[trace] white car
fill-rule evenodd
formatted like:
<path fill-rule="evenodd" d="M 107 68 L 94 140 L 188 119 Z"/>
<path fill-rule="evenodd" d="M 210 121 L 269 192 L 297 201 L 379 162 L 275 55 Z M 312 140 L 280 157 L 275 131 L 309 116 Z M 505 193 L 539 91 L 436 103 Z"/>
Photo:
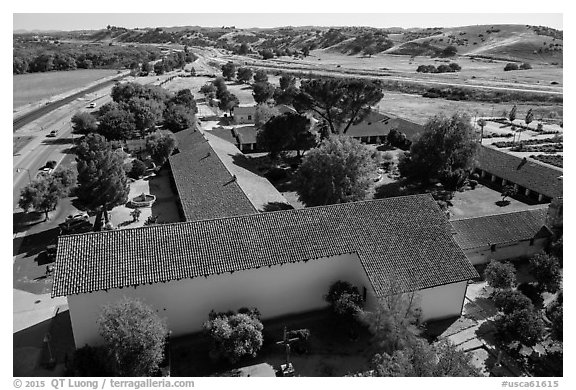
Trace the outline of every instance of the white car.
<path fill-rule="evenodd" d="M 94 103 L 90 103 L 87 108 L 95 108 L 96 106 L 96 104 Z"/>

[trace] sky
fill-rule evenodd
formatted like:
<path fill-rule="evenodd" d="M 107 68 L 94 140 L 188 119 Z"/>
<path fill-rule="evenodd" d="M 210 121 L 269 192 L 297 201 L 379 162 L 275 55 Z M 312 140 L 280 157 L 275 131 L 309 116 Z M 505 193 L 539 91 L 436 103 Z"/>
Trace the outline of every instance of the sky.
<path fill-rule="evenodd" d="M 292 26 L 361 26 L 384 27 L 449 27 L 482 24 L 519 24 L 542 25 L 563 30 L 562 13 L 533 13 L 529 14 L 509 13 L 343 13 L 187 13 L 13 13 L 13 30 L 63 30 L 100 29 L 110 25 L 129 28 L 144 27 L 203 26 L 207 27 L 226 26 L 234 26 L 238 28 Z"/>

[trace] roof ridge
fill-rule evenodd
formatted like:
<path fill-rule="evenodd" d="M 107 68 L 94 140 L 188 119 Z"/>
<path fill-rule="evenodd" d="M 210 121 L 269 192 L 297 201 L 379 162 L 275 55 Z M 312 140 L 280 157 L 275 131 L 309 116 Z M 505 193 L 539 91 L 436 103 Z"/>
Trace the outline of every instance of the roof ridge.
<path fill-rule="evenodd" d="M 477 216 L 472 216 L 454 219 L 449 220 L 452 221 L 458 221 L 465 220 L 482 218 L 486 217 L 504 215 L 515 213 L 525 212 L 529 212 L 533 211 L 546 209 L 548 208 L 548 204 L 541 204 L 543 205 L 538 205 L 538 206 L 531 209 L 517 210 L 508 211 L 500 213 L 495 213 Z"/>

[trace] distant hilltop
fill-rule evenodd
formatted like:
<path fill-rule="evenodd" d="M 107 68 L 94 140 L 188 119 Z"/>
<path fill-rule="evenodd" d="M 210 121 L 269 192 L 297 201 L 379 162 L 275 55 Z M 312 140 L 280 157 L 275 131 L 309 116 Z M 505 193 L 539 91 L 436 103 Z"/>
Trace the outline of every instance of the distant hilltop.
<path fill-rule="evenodd" d="M 212 47 L 238 52 L 241 46 L 255 52 L 267 49 L 274 50 L 322 50 L 350 55 L 376 55 L 380 53 L 414 56 L 439 56 L 447 49 L 455 50 L 457 55 L 462 55 L 516 61 L 551 61 L 562 62 L 563 48 L 563 32 L 554 28 L 539 26 L 505 24 L 507 25 L 479 25 L 447 28 L 439 27 L 403 29 L 398 27 L 386 28 L 358 27 L 317 27 L 313 26 L 297 27 L 255 28 L 240 29 L 233 26 L 211 27 L 188 26 L 174 27 L 139 28 L 131 29 L 113 26 L 98 30 L 74 31 L 69 32 L 39 31 L 22 33 L 18 31 L 13 32 L 15 37 L 22 34 L 47 34 L 62 40 L 75 40 L 106 44 L 115 43 L 166 44 Z"/>

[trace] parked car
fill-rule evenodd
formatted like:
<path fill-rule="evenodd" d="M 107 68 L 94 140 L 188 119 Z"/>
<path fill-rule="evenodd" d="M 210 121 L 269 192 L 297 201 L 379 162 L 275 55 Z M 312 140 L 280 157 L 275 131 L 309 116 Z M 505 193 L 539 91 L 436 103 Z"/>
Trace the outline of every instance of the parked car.
<path fill-rule="evenodd" d="M 56 137 L 58 133 L 58 130 L 53 130 L 46 136 L 49 137 Z"/>
<path fill-rule="evenodd" d="M 89 232 L 93 230 L 93 227 L 89 220 L 82 217 L 71 217 L 73 218 L 68 217 L 64 222 L 59 225 L 61 235 L 72 234 L 76 234 Z"/>
<path fill-rule="evenodd" d="M 88 214 L 84 212 L 80 212 L 80 213 L 73 214 L 68 216 L 65 221 L 66 222 L 83 220 L 87 221 L 89 218 Z"/>
<path fill-rule="evenodd" d="M 90 103 L 87 108 L 95 108 L 96 107 L 96 103 Z"/>
<path fill-rule="evenodd" d="M 54 169 L 57 165 L 57 162 L 53 160 L 49 160 L 51 161 L 47 161 L 45 165 L 46 168 Z"/>

